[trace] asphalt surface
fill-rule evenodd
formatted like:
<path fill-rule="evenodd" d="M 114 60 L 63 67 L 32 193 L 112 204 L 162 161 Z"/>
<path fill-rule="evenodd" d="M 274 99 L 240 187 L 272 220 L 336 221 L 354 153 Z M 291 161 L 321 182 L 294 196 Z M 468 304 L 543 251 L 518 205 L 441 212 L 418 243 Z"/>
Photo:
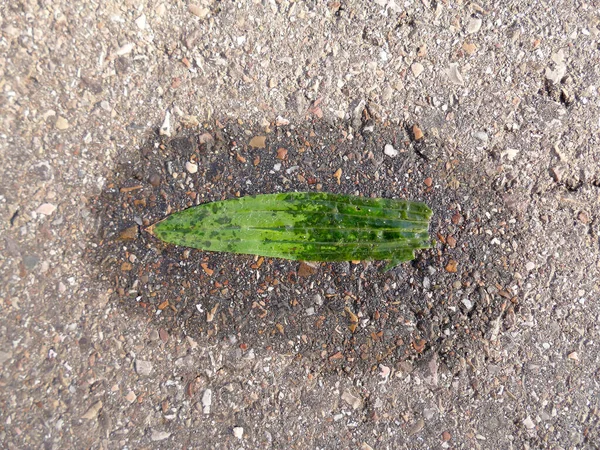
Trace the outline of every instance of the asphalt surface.
<path fill-rule="evenodd" d="M 511 1 L 480 3 L 458 1 L 270 2 L 137 3 L 25 2 L 0 4 L 0 337 L 0 441 L 3 448 L 271 448 L 275 449 L 526 448 L 584 449 L 600 447 L 600 224 L 600 99 L 598 94 L 600 34 L 599 6 L 591 3 Z M 251 194 L 291 191 L 318 191 L 425 201 L 432 209 L 432 249 L 419 251 L 415 260 L 385 273 L 385 262 L 310 263 L 197 251 L 165 245 L 143 230 L 172 212 L 200 203 Z"/>

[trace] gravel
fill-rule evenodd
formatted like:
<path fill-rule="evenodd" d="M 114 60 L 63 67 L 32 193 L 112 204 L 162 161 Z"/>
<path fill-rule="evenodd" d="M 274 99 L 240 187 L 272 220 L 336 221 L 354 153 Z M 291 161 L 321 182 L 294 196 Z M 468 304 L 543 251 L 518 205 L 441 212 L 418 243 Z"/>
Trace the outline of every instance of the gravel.
<path fill-rule="evenodd" d="M 0 443 L 5 448 L 289 448 L 404 448 L 410 438 L 410 448 L 594 448 L 600 440 L 598 387 L 600 364 L 599 248 L 600 172 L 598 153 L 600 108 L 597 57 L 600 32 L 594 4 L 548 1 L 543 8 L 523 1 L 487 2 L 241 2 L 77 3 L 61 1 L 3 4 L 0 16 L 0 216 L 0 307 L 2 311 Z M 385 273 L 383 261 L 308 264 L 244 255 L 216 254 L 162 245 L 144 230 L 169 213 L 211 200 L 290 190 L 321 191 L 427 201 L 434 211 L 431 229 L 434 248 L 420 251 L 415 260 Z"/>

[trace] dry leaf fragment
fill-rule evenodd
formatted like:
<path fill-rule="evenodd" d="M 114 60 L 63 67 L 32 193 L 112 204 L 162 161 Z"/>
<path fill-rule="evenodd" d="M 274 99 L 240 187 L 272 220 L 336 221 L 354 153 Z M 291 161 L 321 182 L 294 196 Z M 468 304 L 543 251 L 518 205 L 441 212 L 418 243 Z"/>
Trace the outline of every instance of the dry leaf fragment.
<path fill-rule="evenodd" d="M 333 176 L 337 181 L 338 186 L 341 182 L 342 170 L 343 169 L 339 168 L 334 172 Z"/>

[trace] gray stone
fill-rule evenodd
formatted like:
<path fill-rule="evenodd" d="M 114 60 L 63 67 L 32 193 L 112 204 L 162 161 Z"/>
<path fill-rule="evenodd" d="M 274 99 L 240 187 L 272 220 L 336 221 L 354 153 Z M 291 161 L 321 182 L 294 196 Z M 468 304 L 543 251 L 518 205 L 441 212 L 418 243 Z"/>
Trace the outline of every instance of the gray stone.
<path fill-rule="evenodd" d="M 145 376 L 149 376 L 153 369 L 153 365 L 151 362 L 137 359 L 135 362 L 135 369 L 137 374 L 138 372 L 138 375 Z"/>

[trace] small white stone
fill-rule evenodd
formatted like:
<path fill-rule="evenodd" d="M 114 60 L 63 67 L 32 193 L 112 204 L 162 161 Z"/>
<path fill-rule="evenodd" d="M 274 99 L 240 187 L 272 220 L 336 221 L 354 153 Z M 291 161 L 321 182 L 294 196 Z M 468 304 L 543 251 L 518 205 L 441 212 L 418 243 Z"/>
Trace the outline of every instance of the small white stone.
<path fill-rule="evenodd" d="M 199 6 L 194 4 L 190 4 L 188 7 L 189 11 L 194 15 L 202 19 L 206 18 L 210 12 L 209 8 Z"/>
<path fill-rule="evenodd" d="M 171 129 L 170 118 L 171 114 L 169 110 L 167 110 L 165 116 L 163 123 L 159 131 L 159 134 L 162 135 L 170 137 L 171 135 Z"/>
<path fill-rule="evenodd" d="M 488 141 L 488 137 L 487 133 L 483 132 L 484 131 L 474 132 L 474 137 L 480 141 L 484 143 L 485 143 Z"/>
<path fill-rule="evenodd" d="M 411 66 L 411 70 L 414 76 L 417 77 L 424 71 L 424 67 L 422 64 L 418 63 L 413 63 Z"/>
<path fill-rule="evenodd" d="M 133 49 L 135 44 L 131 43 L 128 43 L 116 50 L 115 54 L 118 56 L 123 56 L 130 53 Z"/>
<path fill-rule="evenodd" d="M 60 130 L 65 130 L 69 128 L 69 123 L 67 119 L 61 116 L 60 115 L 56 121 L 55 126 L 55 127 Z"/>
<path fill-rule="evenodd" d="M 156 15 L 160 17 L 161 17 L 165 14 L 166 10 L 166 6 L 162 3 L 155 8 Z"/>
<path fill-rule="evenodd" d="M 282 164 L 280 163 L 278 163 L 274 165 L 273 168 L 274 171 L 280 171 L 281 169 Z"/>
<path fill-rule="evenodd" d="M 153 369 L 153 364 L 149 361 L 139 360 L 139 359 L 135 361 L 135 369 L 137 374 L 144 376 L 149 376 Z"/>
<path fill-rule="evenodd" d="M 156 442 L 157 441 L 161 441 L 166 439 L 170 437 L 171 433 L 163 431 L 161 431 L 153 430 L 151 434 L 151 440 Z"/>
<path fill-rule="evenodd" d="M 361 407 L 362 403 L 362 399 L 358 397 L 348 391 L 344 391 L 344 392 L 341 397 L 342 399 L 343 400 L 355 410 Z"/>
<path fill-rule="evenodd" d="M 501 153 L 501 157 L 504 156 L 506 156 L 509 161 L 513 161 L 519 151 L 518 149 L 510 149 L 510 148 L 503 151 Z"/>
<path fill-rule="evenodd" d="M 394 157 L 398 155 L 399 153 L 399 151 L 394 148 L 391 144 L 386 144 L 384 148 L 384 154 L 388 155 L 386 156 Z"/>
<path fill-rule="evenodd" d="M 459 66 L 458 63 L 451 63 L 449 69 L 447 70 L 447 74 L 451 82 L 458 85 L 464 85 L 464 79 L 461 74 L 459 70 Z"/>
<path fill-rule="evenodd" d="M 243 437 L 244 430 L 243 427 L 234 427 L 233 430 L 233 435 L 238 439 L 242 439 Z"/>
<path fill-rule="evenodd" d="M 535 268 L 535 264 L 532 262 L 530 261 L 526 263 L 525 267 L 527 271 L 530 271 L 534 269 Z"/>
<path fill-rule="evenodd" d="M 529 430 L 531 430 L 535 428 L 535 425 L 533 421 L 530 416 L 527 416 L 523 421 L 523 425 Z"/>
<path fill-rule="evenodd" d="M 545 70 L 545 75 L 548 80 L 555 84 L 559 84 L 562 79 L 566 73 L 567 66 L 563 63 L 557 65 L 553 71 L 549 66 Z"/>
<path fill-rule="evenodd" d="M 185 167 L 186 165 L 186 169 L 190 174 L 194 174 L 197 173 L 198 169 L 198 165 L 194 163 L 187 161 Z"/>
<path fill-rule="evenodd" d="M 206 389 L 202 397 L 203 413 L 206 414 L 210 414 L 210 411 L 212 403 L 212 390 L 210 389 Z"/>
<path fill-rule="evenodd" d="M 474 17 L 471 17 L 467 25 L 467 33 L 472 34 L 476 33 L 481 29 L 482 23 L 482 19 Z"/>
<path fill-rule="evenodd" d="M 423 282 L 423 288 L 425 289 L 429 289 L 431 285 L 430 279 L 428 277 L 424 277 Z"/>
<path fill-rule="evenodd" d="M 466 299 L 466 298 L 462 300 L 463 305 L 465 306 L 468 311 L 470 311 L 471 310 L 473 306 L 472 302 L 468 299 Z"/>
<path fill-rule="evenodd" d="M 289 125 L 290 121 L 287 119 L 281 116 L 277 116 L 276 121 L 276 125 L 278 126 L 282 126 Z"/>
<path fill-rule="evenodd" d="M 141 14 L 135 21 L 136 25 L 142 30 L 144 30 L 146 27 L 147 23 L 146 16 L 145 14 Z"/>
<path fill-rule="evenodd" d="M 50 215 L 57 209 L 56 205 L 49 203 L 45 203 L 41 205 L 36 209 L 36 213 L 41 214 L 48 216 Z"/>

